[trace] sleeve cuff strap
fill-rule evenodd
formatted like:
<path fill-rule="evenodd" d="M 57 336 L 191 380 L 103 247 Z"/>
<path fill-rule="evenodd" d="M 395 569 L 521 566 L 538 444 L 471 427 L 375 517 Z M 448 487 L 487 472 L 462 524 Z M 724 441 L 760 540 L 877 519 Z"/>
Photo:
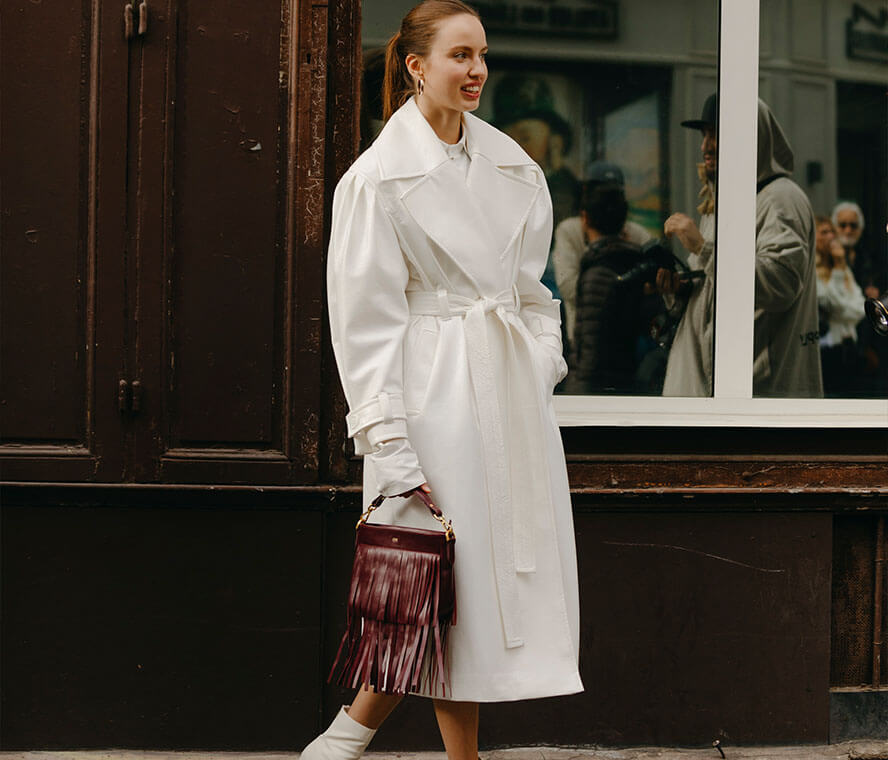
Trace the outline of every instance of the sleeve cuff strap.
<path fill-rule="evenodd" d="M 346 417 L 348 435 L 354 439 L 356 455 L 363 455 L 375 452 L 381 443 L 388 440 L 407 437 L 406 411 L 401 394 L 391 394 L 381 391 L 375 398 L 369 400 L 350 412 Z"/>
<path fill-rule="evenodd" d="M 556 319 L 546 316 L 535 314 L 530 320 L 529 328 L 534 338 L 538 340 L 544 337 L 551 336 L 556 338 L 559 344 L 561 340 L 560 319 Z"/>

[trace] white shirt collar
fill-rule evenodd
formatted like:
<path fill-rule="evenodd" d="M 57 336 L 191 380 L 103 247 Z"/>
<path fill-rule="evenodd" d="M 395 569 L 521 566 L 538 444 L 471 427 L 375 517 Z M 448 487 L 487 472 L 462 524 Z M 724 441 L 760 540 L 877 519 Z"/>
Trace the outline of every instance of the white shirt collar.
<path fill-rule="evenodd" d="M 461 126 L 461 137 L 456 143 L 452 144 L 438 138 L 449 158 L 452 158 L 458 155 L 464 151 L 468 154 L 467 146 L 466 129 Z"/>

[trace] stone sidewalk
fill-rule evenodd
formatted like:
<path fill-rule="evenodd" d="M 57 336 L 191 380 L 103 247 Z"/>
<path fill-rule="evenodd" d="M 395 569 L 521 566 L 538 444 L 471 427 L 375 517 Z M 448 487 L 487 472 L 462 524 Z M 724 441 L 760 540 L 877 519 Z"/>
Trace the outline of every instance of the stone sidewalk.
<path fill-rule="evenodd" d="M 722 760 L 717 748 L 685 749 L 654 748 L 650 747 L 621 749 L 530 747 L 482 752 L 482 760 Z M 888 741 L 858 741 L 822 746 L 722 747 L 726 760 L 888 760 Z M 78 751 L 0 752 L 0 760 L 298 760 L 299 753 L 188 752 L 105 750 L 101 751 Z M 410 753 L 384 752 L 365 754 L 366 760 L 447 760 L 443 752 Z"/>

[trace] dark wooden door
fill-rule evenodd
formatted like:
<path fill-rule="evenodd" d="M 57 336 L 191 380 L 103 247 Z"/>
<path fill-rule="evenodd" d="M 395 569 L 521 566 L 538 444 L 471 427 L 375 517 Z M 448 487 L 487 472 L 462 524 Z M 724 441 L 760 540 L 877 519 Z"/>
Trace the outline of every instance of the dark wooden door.
<path fill-rule="evenodd" d="M 126 3 L 73 6 L 59 13 L 23 0 L 4 7 L 3 361 L 2 422 L 5 479 L 201 482 L 304 483 L 317 480 L 322 321 L 327 17 L 327 3 L 287 0 L 133 3 L 131 37 L 126 39 Z"/>
<path fill-rule="evenodd" d="M 122 6 L 83 0 L 62 5 L 14 0 L 3 3 L 0 15 L 0 87 L 2 91 L 0 170 L 0 245 L 2 249 L 0 340 L 0 451 L 4 480 L 116 480 L 124 474 L 124 419 L 118 407 L 119 381 L 127 375 L 124 335 L 126 320 L 126 151 L 128 52 L 123 33 Z"/>
<path fill-rule="evenodd" d="M 326 107 L 323 87 L 301 112 L 300 101 L 315 83 L 301 79 L 313 71 L 310 45 L 300 56 L 307 26 L 298 16 L 300 8 L 289 0 L 187 3 L 168 0 L 156 10 L 142 48 L 144 76 L 141 92 L 146 118 L 135 154 L 144 189 L 137 199 L 140 222 L 139 335 L 134 360 L 142 381 L 144 422 L 135 439 L 135 469 L 137 480 L 274 483 L 314 480 L 316 469 L 310 413 L 318 407 L 318 348 L 306 330 L 305 310 L 311 311 L 321 289 L 318 267 L 307 295 L 300 293 L 299 261 L 312 256 L 320 261 L 320 229 L 305 230 L 313 211 L 323 220 L 322 203 L 307 208 L 297 178 L 301 156 L 300 118 Z M 323 155 L 323 140 L 315 148 Z M 323 54 L 314 58 L 323 67 Z"/>

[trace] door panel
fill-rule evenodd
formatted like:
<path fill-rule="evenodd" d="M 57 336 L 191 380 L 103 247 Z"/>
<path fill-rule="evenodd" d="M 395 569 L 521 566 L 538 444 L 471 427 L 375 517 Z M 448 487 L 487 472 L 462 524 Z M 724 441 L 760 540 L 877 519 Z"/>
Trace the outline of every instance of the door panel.
<path fill-rule="evenodd" d="M 58 6 L 22 1 L 3 4 L 0 79 L 4 100 L 0 124 L 3 142 L 0 164 L 2 176 L 2 271 L 0 275 L 2 336 L 0 362 L 0 454 L 6 479 L 76 480 L 120 476 L 123 461 L 120 455 L 121 420 L 117 407 L 117 376 L 124 371 L 121 356 L 123 221 L 120 201 L 124 194 L 125 112 L 126 44 L 122 34 L 121 6 L 105 8 L 86 2 Z M 100 298 L 109 319 L 97 323 L 94 306 Z M 97 216 L 97 197 L 105 196 L 101 221 Z"/>
<path fill-rule="evenodd" d="M 0 400 L 5 480 L 307 483 L 318 479 L 323 309 L 323 244 L 327 194 L 327 1 L 269 0 L 183 3 L 178 0 L 139 1 L 127 24 L 126 3 L 81 5 L 48 12 L 45 4 L 20 1 L 3 6 L 3 137 L 14 150 L 3 150 L 2 392 Z"/>
<path fill-rule="evenodd" d="M 316 433 L 311 432 L 311 414 L 287 416 L 287 408 L 317 412 L 320 345 L 294 326 L 301 322 L 297 260 L 311 253 L 305 244 L 315 242 L 318 260 L 323 229 L 323 198 L 314 210 L 310 237 L 299 229 L 307 204 L 296 178 L 306 145 L 300 126 L 312 114 L 325 115 L 325 89 L 311 82 L 304 92 L 294 86 L 308 71 L 325 66 L 323 55 L 312 58 L 310 25 L 304 25 L 292 0 L 187 4 L 171 0 L 154 12 L 142 51 L 141 109 L 145 112 L 133 166 L 142 179 L 137 209 L 140 221 L 136 361 L 144 390 L 143 422 L 136 435 L 136 479 L 182 482 L 303 482 L 316 476 Z M 321 275 L 304 284 L 320 307 Z M 311 153 L 323 163 L 323 139 L 313 140 Z M 311 96 L 306 109 L 297 113 L 296 100 Z M 312 5 L 301 8 L 310 22 Z M 302 384 L 293 391 L 296 376 Z"/>

